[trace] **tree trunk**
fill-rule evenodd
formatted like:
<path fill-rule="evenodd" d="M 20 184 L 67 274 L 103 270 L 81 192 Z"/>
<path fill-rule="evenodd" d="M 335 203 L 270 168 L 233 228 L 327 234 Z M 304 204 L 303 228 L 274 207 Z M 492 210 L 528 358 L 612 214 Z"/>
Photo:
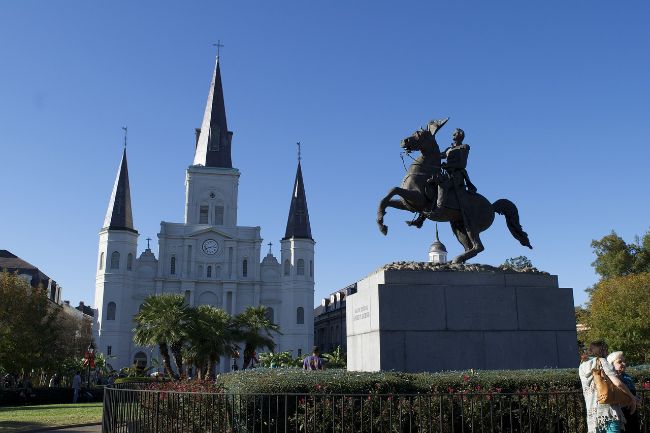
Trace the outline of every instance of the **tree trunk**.
<path fill-rule="evenodd" d="M 214 378 L 214 373 L 219 360 L 218 356 L 210 356 L 209 359 L 208 366 L 208 370 L 206 376 L 206 380 L 210 380 Z"/>
<path fill-rule="evenodd" d="M 180 378 L 184 377 L 183 363 L 183 359 L 181 351 L 183 342 L 176 342 L 171 344 L 170 348 L 176 364 L 178 372 L 178 377 Z"/>
<path fill-rule="evenodd" d="M 163 365 L 166 372 L 170 377 L 175 377 L 175 375 L 171 367 L 171 361 L 167 344 L 165 343 L 159 343 L 159 349 L 161 356 L 163 360 Z"/>

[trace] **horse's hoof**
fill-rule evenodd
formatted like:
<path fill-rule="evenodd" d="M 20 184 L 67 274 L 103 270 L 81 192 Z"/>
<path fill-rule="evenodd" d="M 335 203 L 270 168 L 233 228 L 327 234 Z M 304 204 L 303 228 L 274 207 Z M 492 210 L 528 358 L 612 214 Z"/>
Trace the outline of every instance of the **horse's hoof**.
<path fill-rule="evenodd" d="M 412 221 L 408 220 L 404 222 L 411 227 L 415 227 L 419 229 L 422 227 L 423 223 L 423 220 L 422 222 L 416 221 Z"/>
<path fill-rule="evenodd" d="M 388 229 L 388 227 L 384 225 L 383 224 L 380 228 L 380 230 L 383 235 L 387 235 Z"/>

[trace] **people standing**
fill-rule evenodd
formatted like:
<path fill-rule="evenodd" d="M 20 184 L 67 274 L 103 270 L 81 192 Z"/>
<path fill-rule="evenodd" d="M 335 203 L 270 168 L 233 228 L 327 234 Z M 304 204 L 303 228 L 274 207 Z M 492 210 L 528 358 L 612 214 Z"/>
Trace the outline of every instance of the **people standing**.
<path fill-rule="evenodd" d="M 619 377 L 629 390 L 632 395 L 634 395 L 637 403 L 639 402 L 638 397 L 636 397 L 636 389 L 634 381 L 632 377 L 625 373 L 626 365 L 624 355 L 622 351 L 617 351 L 611 353 L 607 358 L 607 360 L 613 367 Z M 636 433 L 640 432 L 640 421 L 638 412 L 631 413 L 627 407 L 621 407 L 625 419 L 624 428 L 625 433 Z"/>
<path fill-rule="evenodd" d="M 73 399 L 73 403 L 77 403 L 78 398 L 81 387 L 81 380 L 80 371 L 76 371 L 75 375 L 73 378 L 72 383 L 72 387 L 74 392 Z"/>
<path fill-rule="evenodd" d="M 600 364 L 604 372 L 614 385 L 628 395 L 631 399 L 630 410 L 633 414 L 636 410 L 636 402 L 634 398 L 623 382 L 619 379 L 610 363 L 605 359 L 608 349 L 605 341 L 595 341 L 590 344 L 589 349 L 589 359 L 579 365 L 579 373 L 582 385 L 586 408 L 588 433 L 619 433 L 621 430 L 621 423 L 623 416 L 619 406 L 598 403 L 598 394 L 595 385 L 593 375 L 593 370 Z"/>
<path fill-rule="evenodd" d="M 323 361 L 320 357 L 320 351 L 318 346 L 314 346 L 312 350 L 312 354 L 304 358 L 303 363 L 303 370 L 324 370 Z"/>

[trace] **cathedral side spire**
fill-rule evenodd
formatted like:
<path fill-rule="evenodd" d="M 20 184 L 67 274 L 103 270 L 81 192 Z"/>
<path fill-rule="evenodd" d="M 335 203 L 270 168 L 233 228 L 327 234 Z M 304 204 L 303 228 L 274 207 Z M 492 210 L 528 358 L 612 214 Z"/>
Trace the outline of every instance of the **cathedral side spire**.
<path fill-rule="evenodd" d="M 299 158 L 296 176 L 293 189 L 291 202 L 284 239 L 296 238 L 311 239 L 313 240 L 311 232 L 309 217 L 300 160 Z"/>
<path fill-rule="evenodd" d="M 136 232 L 133 227 L 132 211 L 131 206 L 130 191 L 127 161 L 126 148 L 124 148 L 122 157 L 112 192 L 103 226 L 104 229 L 113 230 L 126 230 Z"/>
<path fill-rule="evenodd" d="M 231 146 L 232 132 L 228 131 L 227 125 L 224 99 L 222 85 L 219 56 L 217 56 L 214 72 L 211 83 L 201 128 L 197 130 L 197 137 L 195 155 L 193 164 L 209 167 L 215 167 L 232 168 L 231 155 Z"/>

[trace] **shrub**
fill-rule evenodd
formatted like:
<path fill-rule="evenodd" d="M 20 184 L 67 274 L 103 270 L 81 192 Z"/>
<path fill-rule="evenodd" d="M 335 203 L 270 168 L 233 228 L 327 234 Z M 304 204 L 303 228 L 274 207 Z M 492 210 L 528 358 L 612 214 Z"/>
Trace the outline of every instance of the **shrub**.
<path fill-rule="evenodd" d="M 12 390 L 6 389 L 0 390 L 0 406 L 11 406 L 28 404 L 33 405 L 72 403 L 73 392 L 72 388 L 55 387 L 57 388 L 34 388 L 31 393 L 27 397 L 19 390 Z M 104 391 L 103 387 L 99 387 L 88 390 L 83 387 L 79 397 L 79 402 L 94 401 L 102 401 Z M 90 395 L 87 394 L 89 391 Z"/>

